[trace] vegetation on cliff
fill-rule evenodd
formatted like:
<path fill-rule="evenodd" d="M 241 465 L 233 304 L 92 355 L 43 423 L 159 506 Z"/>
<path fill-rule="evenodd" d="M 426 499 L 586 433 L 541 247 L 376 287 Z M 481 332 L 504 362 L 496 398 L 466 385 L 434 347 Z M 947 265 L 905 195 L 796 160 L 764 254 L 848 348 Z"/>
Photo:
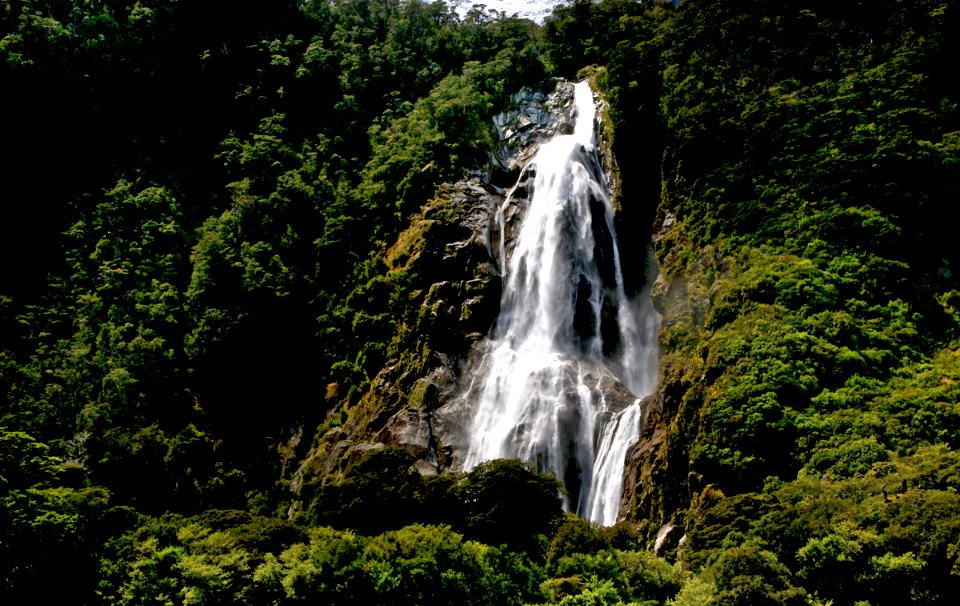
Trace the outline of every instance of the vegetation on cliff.
<path fill-rule="evenodd" d="M 960 54 L 960 5 L 948 0 L 792 1 L 577 2 L 557 9 L 543 26 L 475 10 L 461 21 L 441 3 L 385 0 L 207 2 L 24 0 L 0 3 L 0 110 L 6 118 L 8 213 L 0 225 L 3 266 L 0 293 L 0 601 L 16 604 L 69 596 L 73 603 L 667 604 L 945 604 L 960 592 L 960 257 L 952 238 L 952 208 L 960 195 L 960 88 L 952 65 Z M 549 88 L 548 76 L 572 77 L 586 65 L 610 106 L 608 133 L 623 176 L 618 230 L 640 244 L 652 234 L 664 277 L 656 295 L 665 314 L 661 380 L 628 481 L 630 522 L 604 530 L 560 513 L 556 482 L 516 462 L 494 462 L 465 475 L 420 476 L 405 450 L 350 451 L 332 468 L 304 466 L 337 427 L 373 424 L 387 382 L 398 405 L 427 398 L 420 379 L 452 316 L 426 321 L 426 304 L 464 292 L 429 293 L 447 239 L 460 237 L 442 184 L 484 164 L 494 136 L 490 120 L 520 87 Z M 686 532 L 662 535 L 673 564 L 648 553 L 659 529 L 669 523 Z"/>
<path fill-rule="evenodd" d="M 958 354 L 957 253 L 947 227 L 960 185 L 960 157 L 957 146 L 960 93 L 949 63 L 957 50 L 960 5 L 943 2 L 743 2 L 687 2 L 660 19 L 616 17 L 619 31 L 600 6 L 589 11 L 599 28 L 614 34 L 562 52 L 611 58 L 600 81 L 614 106 L 619 161 L 649 124 L 662 153 L 655 241 L 665 279 L 661 293 L 666 312 L 661 390 L 645 429 L 649 457 L 638 462 L 632 511 L 653 533 L 667 521 L 686 527 L 681 559 L 715 587 L 719 603 L 802 603 L 803 599 L 850 603 L 947 603 L 960 587 L 957 481 L 960 409 L 956 387 Z"/>

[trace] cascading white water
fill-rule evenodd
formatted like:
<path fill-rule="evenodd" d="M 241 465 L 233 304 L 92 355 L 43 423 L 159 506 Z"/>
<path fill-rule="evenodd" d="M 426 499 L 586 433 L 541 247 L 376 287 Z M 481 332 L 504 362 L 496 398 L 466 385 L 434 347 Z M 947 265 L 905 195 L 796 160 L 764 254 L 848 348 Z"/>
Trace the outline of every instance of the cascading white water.
<path fill-rule="evenodd" d="M 564 482 L 567 492 L 566 508 L 601 524 L 615 523 L 621 497 L 624 460 L 629 447 L 638 439 L 642 397 L 652 392 L 656 381 L 658 314 L 649 306 L 629 300 L 625 292 L 611 204 L 596 150 L 594 133 L 595 105 L 588 83 L 575 84 L 576 122 L 573 134 L 559 135 L 542 146 L 525 171 L 536 170 L 533 195 L 509 261 L 501 244 L 501 266 L 505 271 L 500 313 L 490 349 L 465 397 L 475 399 L 475 414 L 463 467 L 467 470 L 485 460 L 516 457 L 533 463 L 539 471 L 552 472 Z M 606 394 L 619 383 L 630 392 L 631 404 L 618 411 L 608 402 Z M 505 240 L 501 208 L 501 243 Z"/>
<path fill-rule="evenodd" d="M 623 481 L 623 467 L 627 451 L 639 438 L 639 425 L 642 413 L 639 399 L 613 418 L 604 428 L 600 441 L 600 446 L 593 468 L 593 484 L 587 510 L 584 514 L 587 519 L 608 525 L 616 521 Z"/>

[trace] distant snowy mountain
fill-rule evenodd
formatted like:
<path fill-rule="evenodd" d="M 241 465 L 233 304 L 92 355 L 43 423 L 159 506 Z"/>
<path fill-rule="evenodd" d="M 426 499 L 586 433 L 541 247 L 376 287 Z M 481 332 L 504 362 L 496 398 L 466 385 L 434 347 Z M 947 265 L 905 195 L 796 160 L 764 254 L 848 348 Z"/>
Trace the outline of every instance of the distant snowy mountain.
<path fill-rule="evenodd" d="M 543 23 L 544 19 L 549 15 L 555 6 L 562 4 L 568 4 L 570 0 L 447 0 L 448 4 L 454 7 L 457 13 L 462 17 L 474 6 L 486 7 L 486 9 L 505 13 L 508 17 L 514 15 L 532 20 L 538 23 Z"/>

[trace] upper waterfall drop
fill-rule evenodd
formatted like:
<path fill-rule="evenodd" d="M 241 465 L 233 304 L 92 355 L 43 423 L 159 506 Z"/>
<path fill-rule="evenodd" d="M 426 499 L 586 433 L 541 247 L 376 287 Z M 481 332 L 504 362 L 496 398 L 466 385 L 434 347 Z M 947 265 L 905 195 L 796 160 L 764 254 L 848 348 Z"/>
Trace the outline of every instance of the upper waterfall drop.
<path fill-rule="evenodd" d="M 561 134 L 544 144 L 523 171 L 521 179 L 535 171 L 533 193 L 509 259 L 505 248 L 503 207 L 497 215 L 501 233 L 500 264 L 504 279 L 500 311 L 489 348 L 465 396 L 476 410 L 469 429 L 469 446 L 462 465 L 466 469 L 494 458 L 519 458 L 534 464 L 539 471 L 554 473 L 567 487 L 566 508 L 601 524 L 615 523 L 621 497 L 623 468 L 627 451 L 637 439 L 641 417 L 640 398 L 652 392 L 656 382 L 658 317 L 644 292 L 633 301 L 626 295 L 613 217 L 614 211 L 597 152 L 595 138 L 596 106 L 588 82 L 575 84 L 576 123 L 571 134 Z M 514 202 L 508 194 L 504 208 Z"/>

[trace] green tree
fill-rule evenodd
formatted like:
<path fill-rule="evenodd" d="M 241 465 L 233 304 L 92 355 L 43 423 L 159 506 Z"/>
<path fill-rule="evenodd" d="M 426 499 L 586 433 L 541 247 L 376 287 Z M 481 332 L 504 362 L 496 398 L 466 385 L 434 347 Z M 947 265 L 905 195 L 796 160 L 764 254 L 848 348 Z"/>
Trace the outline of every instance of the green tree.
<path fill-rule="evenodd" d="M 480 464 L 463 477 L 456 488 L 464 507 L 463 529 L 466 536 L 490 545 L 505 545 L 516 550 L 524 551 L 538 560 L 546 555 L 547 541 L 563 517 L 561 496 L 562 484 L 552 475 L 538 474 L 528 465 L 516 460 L 499 459 Z"/>
<path fill-rule="evenodd" d="M 400 447 L 387 447 L 368 452 L 346 470 L 344 480 L 337 482 L 330 482 L 322 487 L 311 507 L 309 517 L 313 522 L 351 530 L 369 535 L 406 526 L 419 518 L 417 510 L 418 496 L 422 490 L 423 479 L 413 466 L 415 461 L 413 456 Z"/>

